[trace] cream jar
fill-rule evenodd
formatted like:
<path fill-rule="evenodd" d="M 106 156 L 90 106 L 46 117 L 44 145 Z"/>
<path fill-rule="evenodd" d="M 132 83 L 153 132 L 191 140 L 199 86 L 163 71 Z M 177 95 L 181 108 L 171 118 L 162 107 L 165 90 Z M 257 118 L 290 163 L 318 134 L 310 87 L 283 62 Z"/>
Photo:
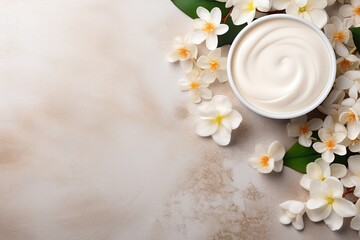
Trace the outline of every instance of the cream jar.
<path fill-rule="evenodd" d="M 333 85 L 336 74 L 336 60 L 333 48 L 324 33 L 311 23 L 298 17 L 282 14 L 276 14 L 263 17 L 254 21 L 243 29 L 235 39 L 230 49 L 228 61 L 228 72 L 230 85 L 240 101 L 253 111 L 264 116 L 277 119 L 287 119 L 304 115 L 319 106 L 329 93 Z"/>

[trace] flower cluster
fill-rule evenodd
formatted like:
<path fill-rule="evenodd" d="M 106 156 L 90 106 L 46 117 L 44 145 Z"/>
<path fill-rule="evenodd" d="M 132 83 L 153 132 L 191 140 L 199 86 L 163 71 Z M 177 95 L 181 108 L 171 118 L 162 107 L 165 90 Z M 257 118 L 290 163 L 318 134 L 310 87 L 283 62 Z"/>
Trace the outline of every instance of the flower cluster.
<path fill-rule="evenodd" d="M 211 100 L 210 102 L 202 104 L 199 108 L 199 119 L 196 123 L 196 132 L 199 136 L 206 137 L 211 136 L 216 143 L 222 146 L 230 144 L 232 130 L 238 128 L 242 120 L 242 116 L 236 111 L 232 109 L 232 105 L 230 99 L 225 96 L 214 96 L 209 87 L 216 79 L 221 83 L 227 82 L 228 78 L 226 69 L 227 65 L 227 57 L 222 57 L 222 48 L 217 48 L 218 44 L 218 35 L 222 35 L 226 33 L 229 28 L 226 24 L 222 24 L 222 15 L 219 8 L 215 8 L 210 11 L 200 6 L 196 11 L 199 18 L 194 20 L 192 26 L 192 31 L 184 36 L 175 38 L 173 51 L 168 56 L 168 62 L 179 62 L 187 77 L 178 81 L 180 90 L 189 92 L 193 103 L 199 103 L 203 100 Z M 198 45 L 204 42 L 209 52 L 199 56 Z"/>

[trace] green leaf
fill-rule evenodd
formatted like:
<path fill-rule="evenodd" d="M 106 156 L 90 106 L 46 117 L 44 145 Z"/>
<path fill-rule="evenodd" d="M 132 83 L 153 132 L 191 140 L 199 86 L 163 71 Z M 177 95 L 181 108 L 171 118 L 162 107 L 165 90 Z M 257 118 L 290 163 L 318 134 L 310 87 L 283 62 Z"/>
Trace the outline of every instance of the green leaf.
<path fill-rule="evenodd" d="M 302 173 L 306 173 L 306 167 L 310 162 L 314 162 L 316 159 L 321 158 L 321 154 L 317 153 L 313 148 L 314 147 L 305 147 L 296 142 L 286 153 L 283 159 L 284 161 L 284 165 L 292 169 Z M 351 156 L 356 154 L 350 152 L 346 155 L 345 156 L 341 156 L 335 155 L 335 158 L 334 163 L 338 163 L 347 166 L 347 159 Z"/>
<path fill-rule="evenodd" d="M 352 33 L 354 42 L 357 49 L 360 49 L 360 27 L 356 28 L 350 28 L 350 29 Z"/>
<path fill-rule="evenodd" d="M 210 12 L 213 8 L 217 7 L 221 9 L 223 19 L 225 18 L 224 17 L 228 15 L 230 11 L 230 9 L 225 8 L 225 3 L 218 2 L 214 0 L 171 0 L 174 4 L 177 7 L 183 12 L 189 16 L 190 17 L 194 19 L 198 18 L 197 14 L 196 13 L 196 9 L 201 6 L 209 10 Z M 230 16 L 225 23 L 229 26 L 229 31 L 225 34 L 221 36 L 219 36 L 219 43 L 218 45 L 219 47 L 227 44 L 231 44 L 237 35 L 246 25 L 247 24 L 245 24 L 238 26 L 234 25 Z"/>

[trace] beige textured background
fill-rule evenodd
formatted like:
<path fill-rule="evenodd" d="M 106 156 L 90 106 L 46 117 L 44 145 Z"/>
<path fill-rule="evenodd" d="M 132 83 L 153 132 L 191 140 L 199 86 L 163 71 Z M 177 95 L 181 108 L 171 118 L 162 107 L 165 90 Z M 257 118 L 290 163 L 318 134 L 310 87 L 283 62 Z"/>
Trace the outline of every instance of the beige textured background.
<path fill-rule="evenodd" d="M 165 58 L 174 37 L 187 31 L 191 20 L 174 7 L 169 0 L 136 1 L 110 0 L 0 0 L 0 232 L 0 240 L 78 240 L 217 239 L 349 239 L 357 236 L 356 232 L 347 228 L 334 234 L 323 224 L 306 223 L 305 230 L 301 233 L 278 222 L 279 213 L 278 204 L 289 199 L 305 200 L 307 195 L 298 183 L 301 175 L 287 168 L 283 173 L 264 176 L 249 168 L 246 160 L 253 152 L 256 143 L 267 144 L 279 138 L 288 148 L 294 140 L 286 137 L 285 122 L 266 119 L 250 112 L 235 99 L 228 84 L 212 86 L 214 93 L 230 95 L 237 110 L 244 115 L 244 123 L 234 132 L 232 145 L 226 148 L 217 146 L 212 140 L 197 137 L 194 132 L 194 121 L 197 113 L 196 106 L 190 103 L 189 96 L 178 91 L 177 80 L 184 76 L 179 66 L 166 63 Z"/>

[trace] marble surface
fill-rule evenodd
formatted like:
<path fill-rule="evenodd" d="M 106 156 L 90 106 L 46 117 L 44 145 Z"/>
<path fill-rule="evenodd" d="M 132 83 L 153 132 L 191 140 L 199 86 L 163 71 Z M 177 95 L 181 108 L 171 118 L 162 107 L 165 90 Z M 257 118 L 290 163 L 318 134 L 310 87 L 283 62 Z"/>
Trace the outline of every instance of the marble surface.
<path fill-rule="evenodd" d="M 279 138 L 288 148 L 294 141 L 286 136 L 286 121 L 269 120 L 252 113 L 237 101 L 227 84 L 215 84 L 212 88 L 214 93 L 230 96 L 236 109 L 243 114 L 244 122 L 233 134 L 233 141 L 229 147 L 219 147 L 210 139 L 197 137 L 194 131 L 194 120 L 197 116 L 197 106 L 192 104 L 188 95 L 178 90 L 177 81 L 183 74 L 179 66 L 167 63 L 164 58 L 171 47 L 174 36 L 187 32 L 191 20 L 173 6 L 169 0 L 135 1 L 112 0 L 1 0 L 0 19 L 0 240 L 139 240 L 155 239 L 190 240 L 271 239 L 356 239 L 357 233 L 347 228 L 333 234 L 323 223 L 314 224 L 306 220 L 304 232 L 299 232 L 278 222 L 280 211 L 277 204 L 289 199 L 305 200 L 308 194 L 298 185 L 301 175 L 287 168 L 280 174 L 261 175 L 249 167 L 246 161 L 252 154 L 257 143 L 267 144 Z"/>

